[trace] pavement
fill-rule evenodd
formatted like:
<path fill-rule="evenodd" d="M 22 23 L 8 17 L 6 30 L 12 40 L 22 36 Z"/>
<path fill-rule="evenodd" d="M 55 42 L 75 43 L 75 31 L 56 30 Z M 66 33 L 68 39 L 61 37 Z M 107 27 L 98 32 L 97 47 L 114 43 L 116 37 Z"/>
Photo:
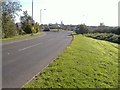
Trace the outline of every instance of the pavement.
<path fill-rule="evenodd" d="M 31 39 L 24 40 L 16 42 L 3 43 L 2 48 L 2 87 L 5 88 L 19 88 L 21 87 L 31 79 L 38 73 L 43 69 L 51 62 L 64 50 L 67 45 L 69 45 L 72 39 L 71 32 L 65 32 L 62 31 L 58 32 L 46 32 L 46 36 L 45 34 L 44 36 Z"/>

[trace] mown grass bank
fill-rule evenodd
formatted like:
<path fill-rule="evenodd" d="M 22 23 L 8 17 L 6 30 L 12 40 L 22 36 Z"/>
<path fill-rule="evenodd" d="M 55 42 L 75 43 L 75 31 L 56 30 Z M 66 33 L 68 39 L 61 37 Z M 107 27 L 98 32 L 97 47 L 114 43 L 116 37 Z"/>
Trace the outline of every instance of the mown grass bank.
<path fill-rule="evenodd" d="M 8 38 L 1 38 L 0 40 L 6 41 L 11 40 L 23 39 L 30 38 L 34 36 L 42 35 L 44 33 L 42 32 L 38 32 L 40 33 L 36 33 L 32 35 L 32 34 L 19 35 Z"/>
<path fill-rule="evenodd" d="M 26 88 L 116 88 L 118 84 L 117 82 L 118 80 L 118 44 L 111 43 L 106 41 L 97 40 L 80 35 L 74 35 L 74 39 L 71 44 L 71 45 L 67 47 L 63 53 L 52 63 L 45 69 L 36 77 L 35 77 L 33 81 L 23 87 Z"/>

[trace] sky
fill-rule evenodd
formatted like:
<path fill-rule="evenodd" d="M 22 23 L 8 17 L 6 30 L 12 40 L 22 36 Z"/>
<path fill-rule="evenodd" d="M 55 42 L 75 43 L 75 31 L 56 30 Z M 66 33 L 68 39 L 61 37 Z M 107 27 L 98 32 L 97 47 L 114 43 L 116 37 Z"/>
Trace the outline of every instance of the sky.
<path fill-rule="evenodd" d="M 53 24 L 57 23 L 61 23 L 61 21 L 65 24 L 69 24 L 76 25 L 85 23 L 86 25 L 93 26 L 97 26 L 101 23 L 103 23 L 107 26 L 118 26 L 118 3 L 120 0 L 33 0 L 33 9 L 34 11 L 33 18 L 36 22 L 40 23 L 40 13 L 40 9 L 42 9 L 42 21 L 41 23 L 46 24 L 53 23 Z M 22 6 L 22 9 L 23 11 L 27 10 L 29 15 L 33 16 L 32 15 L 32 0 L 19 0 Z M 20 12 L 20 15 L 22 15 L 22 12 Z M 16 20 L 19 21 L 19 19 Z M 44 10 L 45 9 L 47 10 Z"/>

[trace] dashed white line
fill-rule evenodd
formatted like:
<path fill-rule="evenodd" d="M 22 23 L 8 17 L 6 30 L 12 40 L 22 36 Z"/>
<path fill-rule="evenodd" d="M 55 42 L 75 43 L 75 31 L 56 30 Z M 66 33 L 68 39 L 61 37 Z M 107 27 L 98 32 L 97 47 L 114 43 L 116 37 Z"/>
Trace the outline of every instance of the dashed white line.
<path fill-rule="evenodd" d="M 10 55 L 9 51 L 7 54 Z"/>
<path fill-rule="evenodd" d="M 41 44 L 43 43 L 39 43 L 34 45 L 33 45 L 20 49 L 17 51 L 22 51 L 28 49 L 36 46 Z"/>

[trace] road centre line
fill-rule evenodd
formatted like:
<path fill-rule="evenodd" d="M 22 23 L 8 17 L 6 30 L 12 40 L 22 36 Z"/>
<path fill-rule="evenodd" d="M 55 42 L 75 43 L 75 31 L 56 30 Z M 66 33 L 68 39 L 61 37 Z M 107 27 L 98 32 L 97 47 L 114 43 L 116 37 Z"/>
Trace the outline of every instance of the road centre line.
<path fill-rule="evenodd" d="M 17 51 L 22 51 L 28 49 L 36 46 L 41 44 L 43 43 L 39 43 L 34 45 L 33 45 L 20 49 Z"/>

